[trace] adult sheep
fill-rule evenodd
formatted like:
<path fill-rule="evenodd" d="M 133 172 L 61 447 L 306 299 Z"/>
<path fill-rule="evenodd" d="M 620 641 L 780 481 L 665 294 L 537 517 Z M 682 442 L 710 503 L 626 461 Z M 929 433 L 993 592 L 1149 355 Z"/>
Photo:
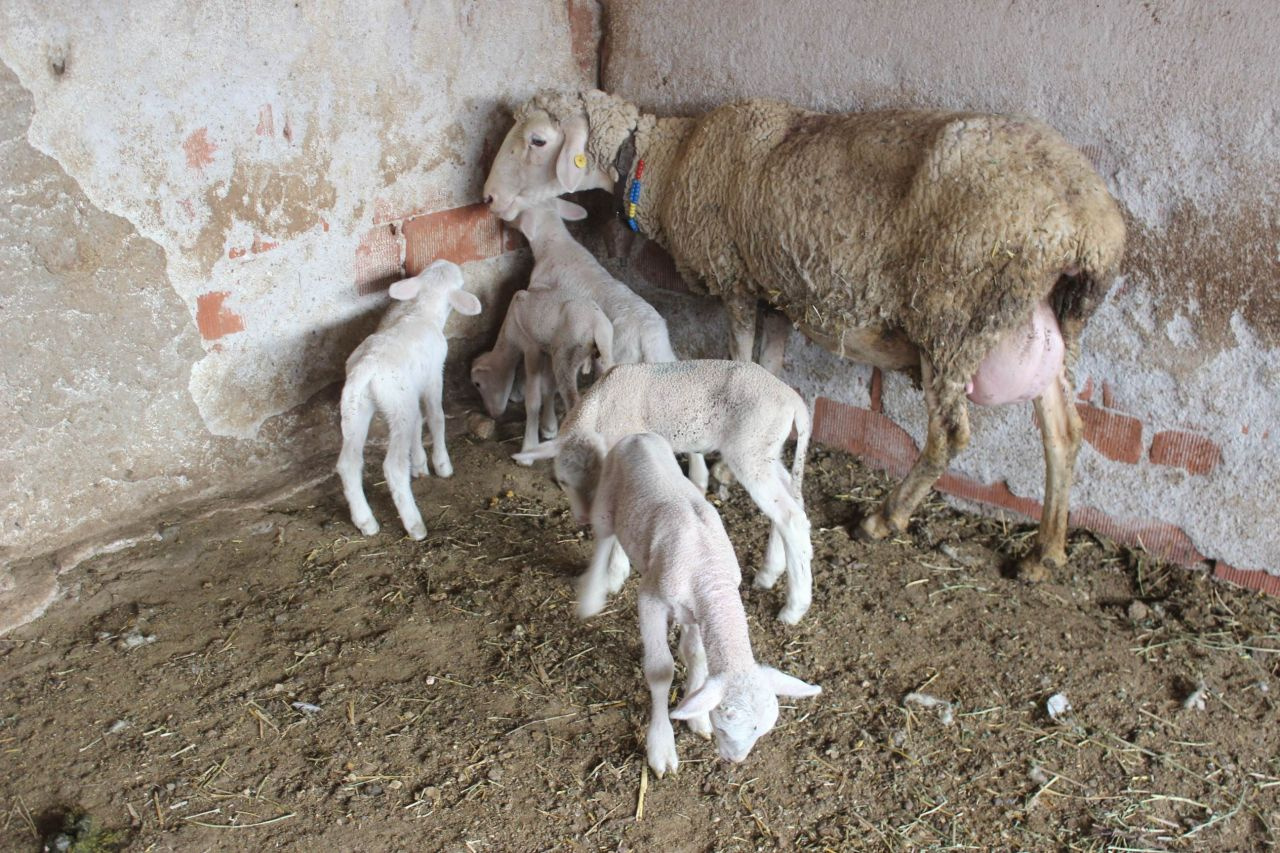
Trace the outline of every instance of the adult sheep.
<path fill-rule="evenodd" d="M 730 319 L 732 357 L 750 360 L 759 302 L 781 312 L 806 336 L 842 356 L 914 375 L 923 389 L 929 423 L 924 451 L 879 510 L 861 521 L 862 534 L 877 539 L 905 529 L 911 513 L 970 437 L 966 395 L 988 404 L 1034 398 L 1046 459 L 1045 502 L 1036 546 L 1021 562 L 1021 576 L 1037 581 L 1064 564 L 1069 488 L 1084 426 L 1072 403 L 1072 370 L 1083 325 L 1117 274 L 1126 230 L 1117 205 L 1086 158 L 1048 126 L 1027 118 L 938 111 L 891 111 L 830 115 L 805 111 L 773 100 L 751 100 L 720 107 L 700 117 L 658 118 L 619 98 L 596 90 L 574 93 L 543 92 L 519 108 L 483 190 L 492 211 L 508 221 L 529 205 L 571 190 L 612 189 L 636 207 L 623 207 L 640 231 L 669 250 L 682 275 L 723 299 Z M 639 162 L 643 161 L 639 192 L 633 189 Z"/>

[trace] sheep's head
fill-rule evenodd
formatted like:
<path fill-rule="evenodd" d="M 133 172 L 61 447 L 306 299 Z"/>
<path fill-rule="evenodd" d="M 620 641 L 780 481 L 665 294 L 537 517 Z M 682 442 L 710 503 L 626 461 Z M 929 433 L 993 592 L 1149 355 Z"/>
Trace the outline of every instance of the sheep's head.
<path fill-rule="evenodd" d="M 759 663 L 755 668 L 711 676 L 698 691 L 686 697 L 670 714 L 672 719 L 685 720 L 708 713 L 721 758 L 737 763 L 744 761 L 757 740 L 773 728 L 777 720 L 779 708 L 778 697 L 809 697 L 821 693 L 821 688 Z"/>
<path fill-rule="evenodd" d="M 615 131 L 614 125 L 623 126 L 622 137 L 634 127 L 638 111 L 627 103 L 597 90 L 580 93 L 543 92 L 516 110 L 514 126 L 508 132 L 496 155 L 484 187 L 484 200 L 494 214 L 510 222 L 525 208 L 568 192 L 596 188 L 610 188 L 615 178 L 610 172 L 613 157 L 622 138 Z M 591 130 L 597 122 L 597 112 L 602 134 Z"/>
<path fill-rule="evenodd" d="M 520 464 L 530 465 L 539 459 L 555 458 L 554 470 L 557 483 L 568 498 L 575 521 L 579 524 L 590 523 L 590 515 L 599 482 L 601 469 L 607 450 L 603 436 L 596 432 L 570 430 L 550 441 L 546 441 L 529 450 L 514 454 L 512 458 Z"/>
<path fill-rule="evenodd" d="M 490 417 L 497 418 L 504 413 L 509 401 L 514 381 L 516 364 L 512 362 L 503 369 L 502 360 L 496 351 L 490 351 L 479 356 L 473 361 L 470 374 L 472 383 L 480 395 Z"/>

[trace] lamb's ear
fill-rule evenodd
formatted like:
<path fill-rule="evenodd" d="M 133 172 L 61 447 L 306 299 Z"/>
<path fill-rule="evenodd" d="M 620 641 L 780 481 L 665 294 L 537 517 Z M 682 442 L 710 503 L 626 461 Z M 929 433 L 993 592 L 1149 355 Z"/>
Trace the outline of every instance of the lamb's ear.
<path fill-rule="evenodd" d="M 770 689 L 778 696 L 799 698 L 815 696 L 821 693 L 821 686 L 810 684 L 767 665 L 760 665 L 759 669 Z"/>
<path fill-rule="evenodd" d="M 685 720 L 701 714 L 708 713 L 716 707 L 723 698 L 725 688 L 724 679 L 717 677 L 710 677 L 699 690 L 690 695 L 685 697 L 675 709 L 671 710 L 669 715 L 672 719 Z"/>
<path fill-rule="evenodd" d="M 585 208 L 574 203 L 559 198 L 555 198 L 555 203 L 556 211 L 561 219 L 569 221 L 577 221 L 585 219 L 588 214 Z"/>
<path fill-rule="evenodd" d="M 585 150 L 589 130 L 585 116 L 573 116 L 560 122 L 564 138 L 557 160 L 556 169 L 557 179 L 566 193 L 576 191 L 582 184 L 587 174 L 587 161 Z"/>
<path fill-rule="evenodd" d="M 479 315 L 482 309 L 479 299 L 469 292 L 462 290 L 451 290 L 448 295 L 448 300 L 454 311 L 467 316 Z"/>
<path fill-rule="evenodd" d="M 539 444 L 530 450 L 512 454 L 514 460 L 523 465 L 530 465 L 535 461 L 553 458 L 558 454 L 561 443 L 561 439 L 557 438 Z"/>
<path fill-rule="evenodd" d="M 391 298 L 398 300 L 409 300 L 415 298 L 421 290 L 421 281 L 419 277 L 415 277 L 396 282 L 390 286 L 388 292 Z"/>

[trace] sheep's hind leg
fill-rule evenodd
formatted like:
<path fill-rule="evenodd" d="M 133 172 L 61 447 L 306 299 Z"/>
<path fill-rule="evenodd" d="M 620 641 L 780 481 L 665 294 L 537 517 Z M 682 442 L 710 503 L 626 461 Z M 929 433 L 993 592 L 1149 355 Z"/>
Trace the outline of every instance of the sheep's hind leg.
<path fill-rule="evenodd" d="M 928 360 L 922 357 L 922 374 L 928 418 L 927 438 L 924 449 L 906 476 L 894 489 L 877 512 L 863 519 L 857 532 L 866 540 L 877 540 L 905 530 L 913 512 L 946 469 L 951 459 L 965 447 L 969 440 L 968 411 L 962 388 L 948 387 L 945 402 L 940 400 Z"/>
<path fill-rule="evenodd" d="M 341 420 L 343 443 L 336 468 L 341 480 L 353 523 L 364 535 L 371 536 L 379 533 L 379 526 L 364 495 L 362 483 L 363 473 L 363 453 L 370 423 L 374 413 L 373 401 L 365 395 L 354 400 L 352 404 L 343 408 Z"/>
<path fill-rule="evenodd" d="M 411 488 L 410 465 L 412 446 L 415 442 L 421 447 L 421 417 L 416 398 L 401 402 L 397 409 L 386 410 L 389 429 L 387 452 L 383 464 L 384 475 L 403 525 L 410 537 L 416 540 L 425 539 L 427 532 Z"/>
<path fill-rule="evenodd" d="M 1083 437 L 1083 425 L 1079 413 L 1071 403 L 1066 376 L 1061 374 L 1033 403 L 1041 428 L 1046 468 L 1045 501 L 1034 550 L 1019 561 L 1018 572 L 1020 578 L 1031 581 L 1047 580 L 1052 570 L 1067 565 L 1065 546 L 1069 512 L 1069 494 L 1072 482 L 1074 464 Z"/>

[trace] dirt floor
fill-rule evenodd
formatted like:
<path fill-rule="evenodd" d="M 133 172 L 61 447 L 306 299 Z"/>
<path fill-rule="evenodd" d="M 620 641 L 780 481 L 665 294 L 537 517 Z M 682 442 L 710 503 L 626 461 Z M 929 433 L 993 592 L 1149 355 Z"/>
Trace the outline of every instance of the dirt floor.
<path fill-rule="evenodd" d="M 721 506 L 747 579 L 743 589 L 757 658 L 824 686 L 820 698 L 787 702 L 778 725 L 740 766 L 718 761 L 711 746 L 678 725 L 679 775 L 659 780 L 644 771 L 647 696 L 639 666 L 634 579 L 603 615 L 583 624 L 572 616 L 572 580 L 590 554 L 544 464 L 526 471 L 505 458 L 515 444 L 460 437 L 451 443 L 457 475 L 415 485 L 430 536 L 419 544 L 404 538 L 371 460 L 369 492 L 384 532 L 366 540 L 355 533 L 334 478 L 271 508 L 164 525 L 160 541 L 85 562 L 66 578 L 77 592 L 40 620 L 0 640 L 0 848 L 35 852 L 69 816 L 87 815 L 78 832 L 134 850 L 561 850 L 1268 849 L 1280 838 L 1280 605 L 1078 534 L 1071 541 L 1072 573 L 1044 586 L 1023 585 L 1000 572 L 1031 531 L 929 503 L 906 538 L 870 545 L 849 538 L 849 526 L 883 494 L 887 482 L 843 454 L 816 450 L 805 483 L 816 554 L 814 608 L 797 628 L 776 622 L 782 592 L 750 588 L 767 530 L 740 487 Z M 903 705 L 910 693 L 925 693 L 951 706 Z M 1071 707 L 1051 719 L 1046 703 L 1062 693 Z"/>

